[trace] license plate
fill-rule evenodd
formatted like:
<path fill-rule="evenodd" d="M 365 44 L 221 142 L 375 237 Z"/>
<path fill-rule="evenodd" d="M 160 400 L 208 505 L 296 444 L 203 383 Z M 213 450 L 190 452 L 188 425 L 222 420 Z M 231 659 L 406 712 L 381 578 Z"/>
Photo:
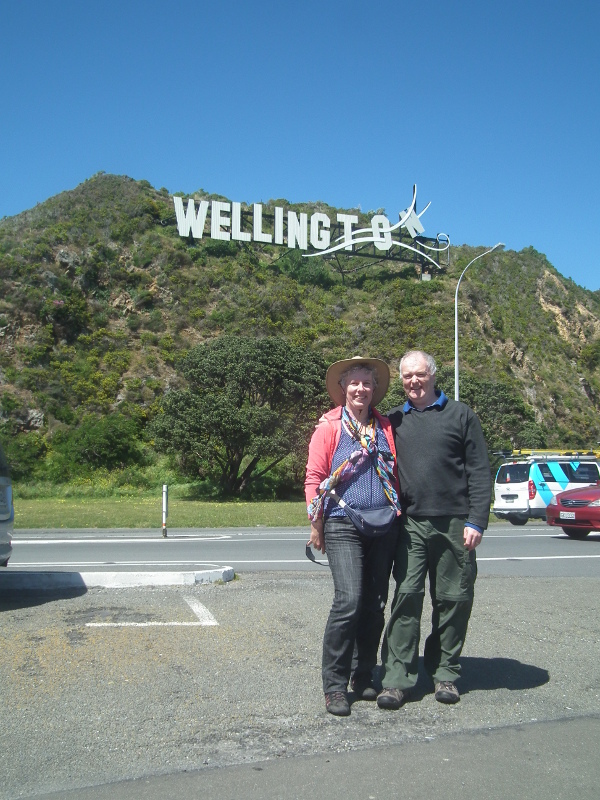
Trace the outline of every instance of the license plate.
<path fill-rule="evenodd" d="M 569 512 L 561 511 L 559 514 L 560 519 L 567 520 L 575 520 L 576 517 L 575 512 Z"/>
<path fill-rule="evenodd" d="M 505 498 L 505 502 L 508 503 L 514 503 L 514 499 L 512 498 Z"/>

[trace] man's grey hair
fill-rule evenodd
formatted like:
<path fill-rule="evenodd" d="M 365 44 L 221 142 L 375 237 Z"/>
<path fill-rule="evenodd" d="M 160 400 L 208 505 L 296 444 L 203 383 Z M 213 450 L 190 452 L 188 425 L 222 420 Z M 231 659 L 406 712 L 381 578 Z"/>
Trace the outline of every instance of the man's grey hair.
<path fill-rule="evenodd" d="M 358 371 L 365 371 L 371 374 L 374 386 L 375 388 L 378 384 L 378 376 L 376 368 L 375 368 L 367 363 L 360 363 L 353 364 L 342 373 L 338 382 L 344 391 L 346 390 L 349 379 L 351 375 Z"/>
<path fill-rule="evenodd" d="M 399 368 L 401 378 L 403 364 L 407 359 L 416 357 L 423 358 L 426 362 L 428 371 L 430 375 L 435 375 L 437 370 L 436 362 L 432 356 L 424 351 L 420 350 L 410 350 L 404 354 L 400 361 Z"/>

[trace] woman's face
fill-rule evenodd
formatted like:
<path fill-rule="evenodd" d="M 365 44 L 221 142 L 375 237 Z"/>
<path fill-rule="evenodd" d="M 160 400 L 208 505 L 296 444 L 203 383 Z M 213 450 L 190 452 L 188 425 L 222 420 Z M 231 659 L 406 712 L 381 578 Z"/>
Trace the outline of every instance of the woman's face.
<path fill-rule="evenodd" d="M 346 378 L 345 385 L 346 406 L 351 413 L 356 417 L 361 416 L 367 411 L 372 399 L 375 383 L 371 372 L 364 369 L 359 369 L 354 371 Z"/>

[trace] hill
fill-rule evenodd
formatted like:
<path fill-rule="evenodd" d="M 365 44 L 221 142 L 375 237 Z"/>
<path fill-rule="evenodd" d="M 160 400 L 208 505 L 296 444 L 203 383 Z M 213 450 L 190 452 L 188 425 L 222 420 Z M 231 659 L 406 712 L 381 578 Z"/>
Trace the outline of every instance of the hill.
<path fill-rule="evenodd" d="M 195 346 L 225 334 L 241 337 L 282 337 L 292 346 L 304 347 L 328 361 L 361 353 L 385 359 L 396 376 L 398 358 L 407 348 L 418 347 L 433 352 L 440 366 L 440 383 L 449 395 L 453 391 L 454 293 L 460 271 L 482 248 L 451 246 L 448 267 L 424 282 L 415 264 L 301 257 L 300 252 L 265 243 L 181 238 L 175 224 L 173 200 L 167 191 L 121 176 L 101 174 L 17 216 L 0 220 L 0 434 L 20 478 L 65 479 L 65 454 L 77 452 L 90 468 L 112 470 L 138 464 L 125 480 L 141 480 L 158 458 L 145 431 L 160 410 L 165 393 L 185 386 L 179 359 Z M 600 293 L 587 291 L 559 274 L 541 253 L 531 248 L 518 252 L 496 252 L 473 265 L 461 284 L 459 302 L 461 398 L 474 405 L 484 422 L 490 449 L 506 446 L 592 447 L 600 440 Z M 329 209 L 322 203 L 293 204 L 274 199 L 264 209 L 284 205 L 301 213 Z M 104 445 L 96 458 L 92 444 L 100 423 Z M 401 393 L 396 381 L 387 403 L 400 399 Z M 200 190 L 195 200 L 218 198 Z M 354 211 L 366 225 L 369 217 Z"/>

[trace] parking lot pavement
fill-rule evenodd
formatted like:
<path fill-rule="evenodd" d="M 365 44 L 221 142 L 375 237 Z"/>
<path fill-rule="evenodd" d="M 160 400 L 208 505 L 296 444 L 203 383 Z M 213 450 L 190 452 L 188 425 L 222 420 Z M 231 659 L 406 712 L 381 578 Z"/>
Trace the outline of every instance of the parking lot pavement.
<path fill-rule="evenodd" d="M 161 800 L 177 797 L 186 800 L 217 797 L 227 800 L 304 800 L 308 797 L 353 800 L 397 800 L 400 796 L 414 800 L 429 800 L 436 795 L 448 800 L 526 798 L 530 800 L 597 800 L 599 775 L 593 764 L 595 757 L 595 743 L 600 735 L 600 717 L 585 717 L 529 724 L 463 734 L 447 734 L 427 740 L 319 756 L 277 759 L 255 764 L 166 775 L 43 796 L 42 800 Z"/>
<path fill-rule="evenodd" d="M 0 797 L 4 799 L 59 793 L 59 797 L 104 798 L 111 782 L 144 779 L 113 787 L 111 797 L 134 798 L 143 787 L 147 798 L 175 796 L 169 785 L 183 798 L 204 795 L 200 788 L 221 787 L 221 797 L 299 797 L 302 774 L 313 795 L 386 798 L 381 769 L 400 760 L 411 766 L 408 774 L 389 772 L 411 798 L 425 797 L 415 789 L 450 769 L 457 787 L 475 779 L 466 772 L 469 763 L 478 771 L 478 787 L 490 777 L 488 796 L 538 797 L 541 781 L 558 793 L 563 776 L 580 776 L 576 794 L 545 793 L 543 797 L 592 797 L 587 788 L 599 776 L 595 754 L 600 713 L 599 620 L 594 610 L 600 587 L 599 579 L 480 578 L 477 585 L 475 608 L 463 660 L 462 701 L 453 707 L 436 704 L 426 678 L 421 679 L 413 700 L 398 712 L 381 712 L 373 703 L 356 702 L 348 719 L 325 715 L 320 684 L 320 642 L 333 591 L 328 571 L 312 573 L 252 573 L 224 585 L 118 589 L 100 588 L 33 595 L 24 591 L 0 598 L 0 685 L 4 688 L 0 714 L 0 747 L 3 757 Z M 517 773 L 532 780 L 530 793 L 516 792 Z M 491 777 L 511 791 L 493 795 Z M 200 625 L 203 608 L 214 622 Z M 335 774 L 348 791 L 334 790 Z"/>

